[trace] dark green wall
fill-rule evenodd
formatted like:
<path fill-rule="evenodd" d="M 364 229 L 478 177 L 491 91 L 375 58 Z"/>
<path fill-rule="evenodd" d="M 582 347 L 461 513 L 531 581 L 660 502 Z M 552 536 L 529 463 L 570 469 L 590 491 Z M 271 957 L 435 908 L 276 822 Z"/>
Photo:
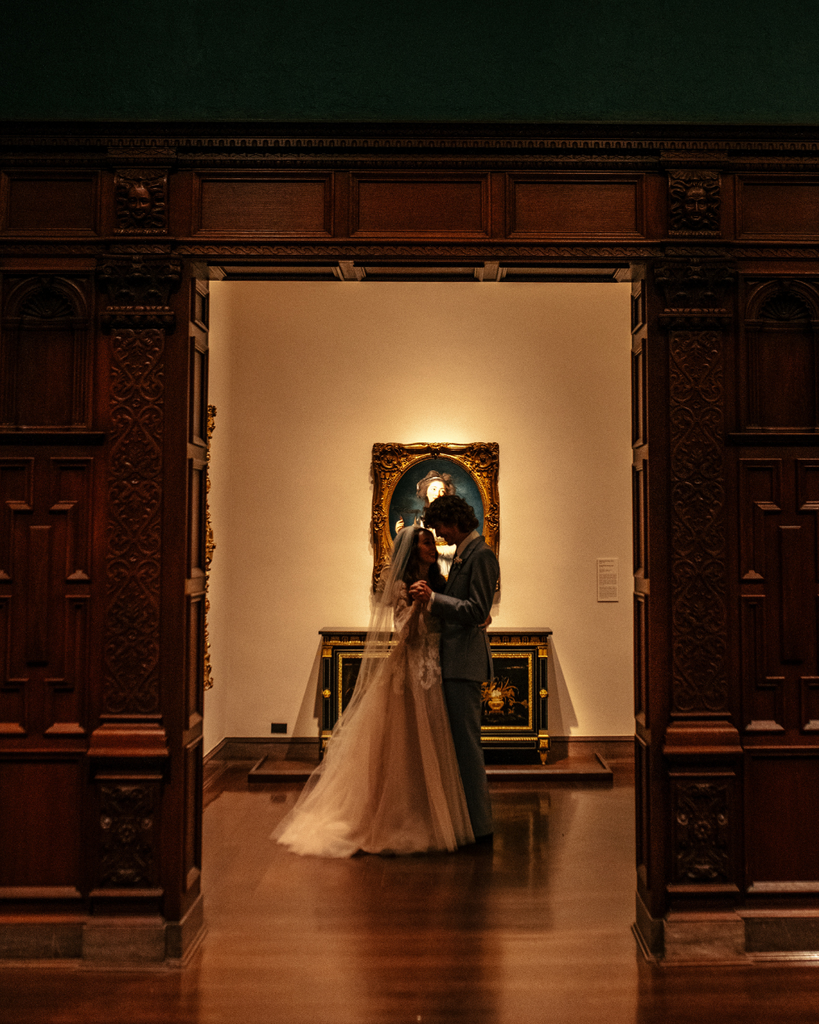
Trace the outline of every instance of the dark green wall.
<path fill-rule="evenodd" d="M 637 7 L 593 0 L 422 0 L 401 3 L 385 0 L 141 0 L 17 0 L 5 5 L 0 28 L 0 116 L 6 119 L 141 119 L 145 120 L 651 122 L 819 124 L 819 4 L 814 0 L 716 0 L 703 4 L 645 0 Z"/>

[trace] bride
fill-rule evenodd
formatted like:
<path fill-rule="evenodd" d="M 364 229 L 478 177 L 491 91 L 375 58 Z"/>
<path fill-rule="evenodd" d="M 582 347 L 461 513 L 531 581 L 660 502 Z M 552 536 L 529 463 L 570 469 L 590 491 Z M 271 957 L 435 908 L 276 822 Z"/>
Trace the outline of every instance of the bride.
<path fill-rule="evenodd" d="M 386 579 L 376 599 L 358 680 L 351 700 L 335 726 L 323 760 L 311 776 L 292 811 L 283 820 L 271 836 L 297 854 L 347 858 L 358 852 L 404 854 L 452 850 L 474 841 L 441 687 L 438 624 L 418 601 L 409 600 L 409 585 L 424 578 L 433 590 L 443 590 L 444 581 L 438 568 L 436 543 L 431 531 L 416 526 L 399 531 Z M 394 618 L 393 645 L 388 644 Z"/>

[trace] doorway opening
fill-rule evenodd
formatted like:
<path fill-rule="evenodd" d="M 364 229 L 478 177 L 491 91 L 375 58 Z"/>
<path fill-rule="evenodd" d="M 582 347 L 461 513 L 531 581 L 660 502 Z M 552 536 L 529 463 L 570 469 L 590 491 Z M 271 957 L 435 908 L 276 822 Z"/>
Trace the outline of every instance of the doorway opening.
<path fill-rule="evenodd" d="M 493 613 L 493 628 L 554 630 L 550 668 L 549 733 L 554 737 L 625 739 L 633 736 L 633 678 L 631 580 L 630 288 L 616 268 L 528 268 L 510 273 L 499 265 L 414 269 L 412 281 L 397 267 L 367 268 L 338 264 L 311 268 L 253 267 L 210 283 L 210 401 L 217 409 L 212 448 L 210 506 L 217 546 L 211 571 L 209 628 L 214 684 L 206 698 L 205 753 L 227 736 L 269 741 L 272 726 L 286 727 L 288 737 L 316 739 L 319 629 L 367 625 L 373 557 L 369 534 L 372 497 L 370 461 L 373 442 L 499 442 L 501 591 Z M 597 601 L 596 569 L 599 558 L 617 558 L 620 572 L 619 601 Z"/>

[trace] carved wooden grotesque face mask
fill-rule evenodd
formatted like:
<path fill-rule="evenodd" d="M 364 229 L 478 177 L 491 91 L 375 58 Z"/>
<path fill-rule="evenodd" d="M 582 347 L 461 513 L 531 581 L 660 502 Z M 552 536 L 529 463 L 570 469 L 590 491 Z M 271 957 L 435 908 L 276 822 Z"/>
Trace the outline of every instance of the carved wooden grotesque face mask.
<path fill-rule="evenodd" d="M 140 220 L 146 217 L 151 210 L 152 202 L 149 192 L 142 184 L 134 184 L 128 189 L 127 206 L 132 217 Z"/>
<path fill-rule="evenodd" d="M 685 214 L 688 221 L 694 224 L 699 223 L 706 215 L 708 211 L 708 202 L 705 190 L 699 186 L 693 186 L 686 191 L 684 205 Z"/>

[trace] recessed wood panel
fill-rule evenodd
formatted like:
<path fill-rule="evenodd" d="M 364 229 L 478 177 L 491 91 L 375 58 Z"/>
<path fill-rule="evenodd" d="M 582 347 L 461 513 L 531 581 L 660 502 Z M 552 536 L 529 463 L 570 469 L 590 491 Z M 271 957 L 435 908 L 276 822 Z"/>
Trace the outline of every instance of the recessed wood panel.
<path fill-rule="evenodd" d="M 648 496 L 647 490 L 648 480 L 648 460 L 638 454 L 634 457 L 634 464 L 632 468 L 633 528 L 633 571 L 635 576 L 640 576 L 645 579 L 649 578 L 648 563 L 647 536 Z"/>
<path fill-rule="evenodd" d="M 60 615 L 58 634 L 62 639 L 55 647 L 54 661 L 50 668 L 50 674 L 45 680 L 47 688 L 45 706 L 45 735 L 52 736 L 84 735 L 83 718 L 84 697 L 88 687 L 89 665 L 89 627 L 90 599 L 85 595 L 71 595 L 64 600 Z"/>
<path fill-rule="evenodd" d="M 642 178 L 633 176 L 614 179 L 604 178 L 525 177 L 513 177 L 509 181 L 508 202 L 508 224 L 510 237 L 643 237 L 644 229 Z"/>
<path fill-rule="evenodd" d="M 819 411 L 817 407 L 817 373 L 816 342 L 813 329 L 808 325 L 766 325 L 746 330 L 749 373 L 747 402 L 749 426 L 755 428 L 802 430 L 814 430 L 819 424 Z"/>
<path fill-rule="evenodd" d="M 740 179 L 737 195 L 737 220 L 739 237 L 794 238 L 819 238 L 819 180 L 804 182 Z"/>
<path fill-rule="evenodd" d="M 74 761 L 24 762 L 0 762 L 0 820 L 3 824 L 0 830 L 0 887 L 25 887 L 70 886 L 80 889 L 81 773 L 80 765 Z"/>
<path fill-rule="evenodd" d="M 97 233 L 98 177 L 97 173 L 83 174 L 67 174 L 54 177 L 36 174 L 13 173 L 5 176 L 4 185 L 6 214 L 2 226 L 4 233 L 26 235 L 85 235 Z"/>
<path fill-rule="evenodd" d="M 225 238 L 247 236 L 326 236 L 331 234 L 331 179 L 329 175 L 309 178 L 214 176 L 203 176 L 199 179 L 198 208 L 193 233 L 216 235 Z"/>
<path fill-rule="evenodd" d="M 783 468 L 781 459 L 741 459 L 739 465 L 740 511 L 740 577 L 746 581 L 761 581 L 767 579 L 768 573 L 766 560 L 770 555 L 766 548 L 766 518 L 782 512 L 782 476 Z"/>
<path fill-rule="evenodd" d="M 12 678 L 11 674 L 12 658 L 12 598 L 0 596 L 0 736 L 15 736 L 24 735 L 26 731 L 26 688 L 27 678 L 18 677 Z"/>
<path fill-rule="evenodd" d="M 800 712 L 801 726 L 802 731 L 806 733 L 814 733 L 819 732 L 819 676 L 803 676 L 799 681 Z M 819 602 L 815 610 L 819 613 Z"/>
<path fill-rule="evenodd" d="M 191 335 L 189 349 L 189 443 L 204 446 L 207 438 L 207 405 L 205 400 L 207 392 L 207 376 L 208 358 L 207 341 Z"/>
<path fill-rule="evenodd" d="M 64 567 L 54 566 L 57 573 L 62 569 L 66 582 L 86 582 L 90 580 L 91 563 L 93 460 L 88 458 L 69 459 L 51 458 L 50 463 L 49 481 L 51 494 L 48 510 L 60 533 L 60 545 L 65 554 Z"/>
<path fill-rule="evenodd" d="M 389 175 L 371 175 L 354 177 L 351 201 L 352 213 L 352 234 L 377 237 L 430 236 L 488 236 L 490 223 L 488 175 L 474 175 L 463 177 L 407 178 Z"/>
<path fill-rule="evenodd" d="M 635 594 L 633 598 L 634 658 L 634 709 L 635 717 L 646 716 L 648 705 L 647 699 L 648 663 L 648 599 L 646 595 Z"/>
<path fill-rule="evenodd" d="M 205 596 L 204 593 L 188 597 L 186 622 L 187 640 L 185 676 L 187 681 L 186 708 L 188 728 L 192 728 L 201 720 L 203 713 L 203 683 L 205 640 Z"/>
<path fill-rule="evenodd" d="M 641 338 L 634 338 L 632 352 L 632 445 L 637 446 L 647 443 L 647 408 L 645 388 L 645 356 Z"/>
<path fill-rule="evenodd" d="M 17 569 L 15 563 L 20 556 L 14 542 L 16 523 L 21 515 L 27 518 L 33 509 L 34 497 L 34 458 L 19 458 L 17 459 L 0 459 L 0 582 L 6 582 L 15 580 Z"/>
<path fill-rule="evenodd" d="M 197 889 L 201 873 L 202 857 L 202 746 L 200 740 L 185 750 L 185 816 L 184 874 L 187 890 Z"/>
<path fill-rule="evenodd" d="M 188 514 L 189 540 L 188 577 L 204 575 L 205 568 L 206 514 L 206 464 L 205 460 L 189 459 L 189 510 Z"/>
<path fill-rule="evenodd" d="M 783 732 L 785 727 L 784 712 L 784 698 L 785 676 L 771 673 L 768 668 L 769 658 L 767 639 L 771 628 L 767 620 L 767 605 L 764 595 L 745 595 L 741 597 L 740 616 L 741 668 L 744 694 L 745 726 L 747 732 Z"/>
<path fill-rule="evenodd" d="M 746 771 L 746 826 L 747 874 L 750 883 L 773 883 L 816 882 L 819 889 L 819 845 L 816 841 L 815 824 L 819 817 L 819 756 L 750 756 Z"/>

